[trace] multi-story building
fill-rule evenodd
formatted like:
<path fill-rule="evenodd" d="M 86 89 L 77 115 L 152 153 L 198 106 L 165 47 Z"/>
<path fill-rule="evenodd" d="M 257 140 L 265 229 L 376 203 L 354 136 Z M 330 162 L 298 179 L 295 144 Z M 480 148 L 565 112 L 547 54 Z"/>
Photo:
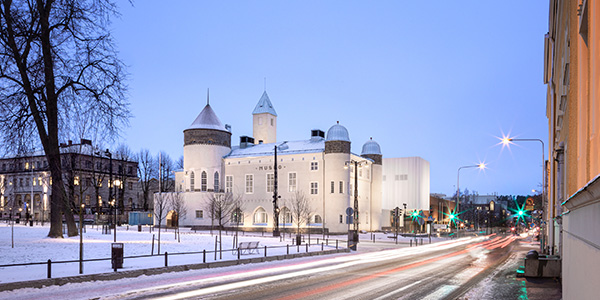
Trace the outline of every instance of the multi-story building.
<path fill-rule="evenodd" d="M 83 202 L 86 206 L 88 213 L 96 213 L 101 214 L 108 211 L 110 199 L 115 200 L 115 205 L 121 214 L 138 207 L 138 191 L 137 162 L 115 157 L 108 157 L 109 151 L 95 152 L 89 140 L 82 140 L 81 144 L 74 144 L 70 141 L 60 146 L 62 168 L 66 194 L 72 207 L 79 207 Z M 50 172 L 45 155 L 38 151 L 17 156 L 0 159 L 0 209 L 3 213 L 2 217 L 17 217 L 25 218 L 29 214 L 35 221 L 49 221 L 51 188 L 52 181 Z"/>
<path fill-rule="evenodd" d="M 547 252 L 562 256 L 562 275 L 563 299 L 588 299 L 597 298 L 600 293 L 600 287 L 592 282 L 594 278 L 600 278 L 600 179 L 600 5 L 599 1 L 583 0 L 550 0 L 549 30 L 545 38 L 544 81 L 548 86 L 546 111 L 549 124 L 548 200 L 545 216 L 547 229 L 548 247 Z"/>

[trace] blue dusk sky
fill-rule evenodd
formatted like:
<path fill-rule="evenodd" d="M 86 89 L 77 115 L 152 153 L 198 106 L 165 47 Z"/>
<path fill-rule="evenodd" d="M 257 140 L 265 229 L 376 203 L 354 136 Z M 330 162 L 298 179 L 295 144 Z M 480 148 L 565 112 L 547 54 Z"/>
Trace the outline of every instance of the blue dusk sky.
<path fill-rule="evenodd" d="M 232 125 L 232 144 L 237 145 L 241 135 L 252 135 L 252 112 L 265 88 L 278 114 L 278 141 L 309 139 L 311 128 L 326 130 L 338 121 L 349 130 L 353 153 L 360 154 L 362 145 L 371 137 L 380 144 L 384 157 L 422 157 L 430 163 L 432 193 L 453 194 L 456 188 L 458 167 L 486 162 L 489 166 L 484 172 L 474 168 L 460 170 L 460 187 L 483 194 L 531 194 L 532 189 L 540 189 L 542 178 L 542 151 L 540 142 L 521 142 L 503 149 L 498 138 L 505 134 L 520 138 L 539 138 L 547 145 L 548 127 L 543 79 L 543 43 L 548 24 L 548 1 L 261 1 L 162 1 L 138 0 L 131 6 L 128 1 L 118 1 L 121 17 L 113 20 L 112 31 L 122 59 L 128 67 L 132 119 L 119 140 L 136 152 L 145 147 L 155 154 L 163 150 L 176 160 L 183 154 L 183 132 L 193 121 L 205 105 L 207 89 L 210 88 L 210 103 L 222 123 Z"/>

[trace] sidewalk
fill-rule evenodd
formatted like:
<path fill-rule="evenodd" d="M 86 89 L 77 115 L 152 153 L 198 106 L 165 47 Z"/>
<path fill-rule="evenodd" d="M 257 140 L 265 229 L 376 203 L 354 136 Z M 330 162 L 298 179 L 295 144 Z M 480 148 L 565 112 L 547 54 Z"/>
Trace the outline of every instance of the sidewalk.
<path fill-rule="evenodd" d="M 510 256 L 504 263 L 499 266 L 497 270 L 483 280 L 459 299 L 526 299 L 555 300 L 562 299 L 562 288 L 560 278 L 545 278 L 517 277 L 517 270 L 523 267 L 526 253 L 530 250 L 535 250 L 539 249 L 539 242 L 531 242 L 528 238 L 515 245 Z"/>

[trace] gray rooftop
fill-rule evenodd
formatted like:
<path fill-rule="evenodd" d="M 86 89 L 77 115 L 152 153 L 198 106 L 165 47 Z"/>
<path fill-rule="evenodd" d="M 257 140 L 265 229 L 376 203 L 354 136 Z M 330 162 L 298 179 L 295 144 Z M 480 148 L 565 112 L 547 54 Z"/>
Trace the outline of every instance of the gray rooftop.
<path fill-rule="evenodd" d="M 264 92 L 256 106 L 253 112 L 253 115 L 256 114 L 268 113 L 277 116 L 277 114 L 268 96 L 266 91 L 264 91 Z"/>
<path fill-rule="evenodd" d="M 323 152 L 325 148 L 324 139 L 320 138 L 321 139 L 316 139 L 293 141 L 285 142 L 286 147 L 280 147 L 285 150 L 278 149 L 278 155 L 294 154 Z M 234 146 L 229 154 L 224 157 L 228 158 L 240 158 L 245 157 L 268 156 L 274 155 L 274 146 L 284 144 L 280 142 L 278 143 L 273 143 L 253 145 L 246 148 L 241 148 L 238 146 Z"/>
<path fill-rule="evenodd" d="M 194 121 L 187 129 L 212 129 L 224 131 L 229 131 L 223 125 L 209 104 L 207 104 Z"/>

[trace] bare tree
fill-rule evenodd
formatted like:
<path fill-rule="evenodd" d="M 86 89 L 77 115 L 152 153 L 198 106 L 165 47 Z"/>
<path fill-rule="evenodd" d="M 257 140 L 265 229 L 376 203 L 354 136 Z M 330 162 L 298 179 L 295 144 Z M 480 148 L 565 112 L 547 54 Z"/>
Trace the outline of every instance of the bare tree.
<path fill-rule="evenodd" d="M 140 185 L 142 192 L 143 202 L 143 206 L 144 210 L 148 210 L 149 206 L 149 200 L 150 184 L 151 180 L 157 173 L 157 169 L 155 168 L 155 164 L 154 159 L 150 153 L 149 149 L 143 149 L 137 154 L 138 168 L 138 176 L 140 181 Z"/>
<path fill-rule="evenodd" d="M 154 208 L 153 213 L 158 223 L 158 254 L 160 254 L 160 250 L 161 230 L 162 223 L 165 219 L 169 210 L 169 202 L 167 194 L 163 193 L 154 193 Z"/>
<path fill-rule="evenodd" d="M 65 136 L 69 130 L 69 121 L 72 116 L 85 116 L 85 121 L 111 136 L 117 136 L 121 125 L 126 124 L 129 117 L 129 106 L 125 99 L 125 78 L 124 65 L 117 57 L 117 52 L 108 30 L 111 17 L 117 14 L 116 5 L 109 0 L 56 0 L 17 1 L 5 0 L 0 5 L 0 134 L 6 147 L 13 147 L 22 138 L 39 138 L 45 152 L 52 178 L 51 215 L 51 225 L 48 237 L 62 237 L 62 214 L 66 218 L 69 236 L 77 236 L 77 228 L 65 197 L 58 136 Z"/>
<path fill-rule="evenodd" d="M 181 220 L 184 220 L 187 216 L 187 212 L 188 212 L 184 197 L 182 192 L 174 192 L 170 194 L 170 209 L 174 212 L 177 217 L 176 231 L 176 235 L 179 243 L 180 241 L 180 224 Z"/>
<path fill-rule="evenodd" d="M 161 151 L 155 161 L 157 164 L 158 175 L 159 179 L 160 191 L 166 192 L 174 191 L 174 177 L 173 172 L 175 169 L 175 165 L 173 161 L 167 153 Z"/>
<path fill-rule="evenodd" d="M 288 205 L 290 209 L 294 221 L 295 221 L 297 228 L 297 243 L 299 244 L 301 237 L 301 228 L 304 224 L 308 224 L 309 221 L 313 213 L 312 209 L 308 200 L 302 191 L 296 191 L 293 195 L 291 199 L 288 200 Z"/>
<path fill-rule="evenodd" d="M 178 160 L 175 163 L 175 168 L 179 170 L 185 169 L 184 168 L 184 157 L 182 156 L 180 156 Z"/>
<path fill-rule="evenodd" d="M 210 193 L 207 198 L 205 206 L 212 221 L 216 221 L 218 226 L 219 234 L 219 249 L 222 249 L 222 241 L 221 243 L 222 230 L 224 229 L 224 225 L 230 221 L 234 211 L 240 207 L 241 196 L 235 196 L 231 193 Z"/>

